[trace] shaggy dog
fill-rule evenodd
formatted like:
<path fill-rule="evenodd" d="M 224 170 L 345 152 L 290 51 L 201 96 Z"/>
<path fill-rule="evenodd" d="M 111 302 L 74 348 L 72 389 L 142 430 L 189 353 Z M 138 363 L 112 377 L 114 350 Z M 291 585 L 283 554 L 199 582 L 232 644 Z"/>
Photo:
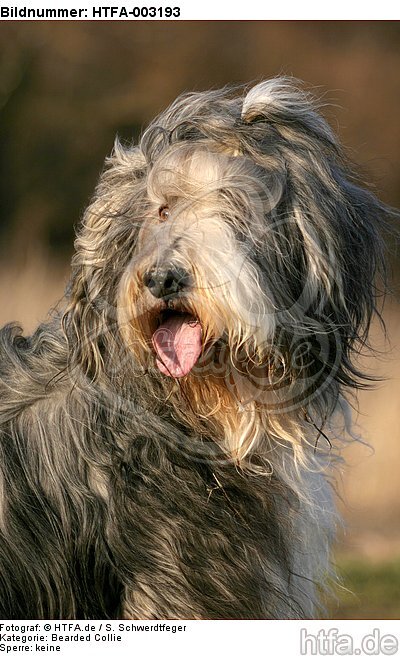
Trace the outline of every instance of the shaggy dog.
<path fill-rule="evenodd" d="M 374 279 L 382 256 L 377 226 L 389 211 L 369 192 L 360 188 L 334 136 L 307 93 L 290 79 L 272 79 L 248 90 L 227 89 L 182 95 L 146 129 L 138 146 L 124 148 L 117 142 L 79 229 L 63 314 L 52 318 L 27 339 L 15 324 L 1 330 L 0 355 L 1 506 L 0 511 L 0 617 L 7 618 L 304 618 L 318 616 L 320 595 L 330 578 L 330 547 L 336 521 L 329 480 L 340 440 L 335 427 L 344 408 L 343 393 L 363 383 L 351 357 L 364 342 L 375 305 Z"/>

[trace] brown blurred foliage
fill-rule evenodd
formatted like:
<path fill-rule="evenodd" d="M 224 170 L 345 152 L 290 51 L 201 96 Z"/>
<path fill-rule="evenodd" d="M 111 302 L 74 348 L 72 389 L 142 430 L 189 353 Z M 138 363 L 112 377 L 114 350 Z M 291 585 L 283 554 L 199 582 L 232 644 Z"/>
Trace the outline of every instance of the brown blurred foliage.
<path fill-rule="evenodd" d="M 206 22 L 21 22 L 1 24 L 0 31 L 0 237 L 15 256 L 40 245 L 60 254 L 71 250 L 73 229 L 93 189 L 105 156 L 110 152 L 116 132 L 126 140 L 135 139 L 143 126 L 181 91 L 246 82 L 285 73 L 303 79 L 333 105 L 327 109 L 328 116 L 347 146 L 356 150 L 352 158 L 365 165 L 385 200 L 396 205 L 400 199 L 400 186 L 398 109 L 400 97 L 400 25 L 392 22 Z"/>

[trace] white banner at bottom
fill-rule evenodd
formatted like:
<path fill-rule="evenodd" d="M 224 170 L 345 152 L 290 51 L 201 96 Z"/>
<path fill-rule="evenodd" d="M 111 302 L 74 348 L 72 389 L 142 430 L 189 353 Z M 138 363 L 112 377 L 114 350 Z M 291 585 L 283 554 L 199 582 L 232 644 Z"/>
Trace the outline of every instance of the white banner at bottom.
<path fill-rule="evenodd" d="M 0 654 L 13 654 L 17 652 L 40 653 L 49 652 L 63 656 L 119 654 L 156 654 L 184 656 L 201 654 L 207 656 L 242 656 L 248 653 L 269 656 L 381 656 L 392 656 L 400 654 L 400 620 L 306 620 L 273 621 L 255 620 L 228 621 L 224 620 L 184 621 L 102 621 L 98 620 L 64 621 L 50 621 L 0 620 Z"/>

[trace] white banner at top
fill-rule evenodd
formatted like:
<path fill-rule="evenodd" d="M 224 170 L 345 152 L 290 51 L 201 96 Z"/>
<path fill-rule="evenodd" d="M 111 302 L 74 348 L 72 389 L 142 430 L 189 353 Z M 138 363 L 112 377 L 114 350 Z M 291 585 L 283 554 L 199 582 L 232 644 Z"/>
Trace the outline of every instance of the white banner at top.
<path fill-rule="evenodd" d="M 226 20 L 278 20 L 282 19 L 303 20 L 330 20 L 334 19 L 357 20 L 398 19 L 400 15 L 400 5 L 392 0 L 382 0 L 378 2 L 359 2 L 344 0 L 335 0 L 335 2 L 321 2 L 321 0 L 287 0 L 283 2 L 268 0 L 248 2 L 239 2 L 231 0 L 163 0 L 155 2 L 151 0 L 0 0 L 0 20 L 52 20 L 117 21 Z"/>

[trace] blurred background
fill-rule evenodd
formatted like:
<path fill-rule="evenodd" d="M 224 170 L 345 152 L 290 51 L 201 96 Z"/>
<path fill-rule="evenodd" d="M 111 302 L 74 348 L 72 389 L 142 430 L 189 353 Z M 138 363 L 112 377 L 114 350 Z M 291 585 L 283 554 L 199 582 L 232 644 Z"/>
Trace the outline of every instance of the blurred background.
<path fill-rule="evenodd" d="M 329 103 L 325 114 L 348 149 L 351 158 L 364 168 L 365 178 L 375 186 L 382 201 L 400 207 L 400 133 L 399 124 L 400 88 L 400 24 L 387 22 L 200 22 L 97 22 L 6 22 L 0 28 L 0 323 L 18 319 L 29 333 L 61 296 L 68 276 L 68 263 L 73 247 L 74 228 L 90 197 L 107 154 L 111 151 L 115 134 L 128 141 L 137 138 L 142 127 L 181 92 L 257 80 L 283 73 L 301 78 Z M 384 355 L 363 360 L 370 371 L 386 379 L 374 390 L 360 394 L 355 418 L 359 431 L 370 446 L 350 446 L 344 455 L 348 464 L 338 476 L 345 525 L 337 545 L 337 557 L 344 582 L 330 613 L 339 618 L 400 618 L 400 449 L 399 310 L 396 298 L 400 268 L 393 239 L 388 241 L 392 294 L 385 303 L 384 314 L 388 329 L 387 339 L 376 324 L 372 342 Z"/>

